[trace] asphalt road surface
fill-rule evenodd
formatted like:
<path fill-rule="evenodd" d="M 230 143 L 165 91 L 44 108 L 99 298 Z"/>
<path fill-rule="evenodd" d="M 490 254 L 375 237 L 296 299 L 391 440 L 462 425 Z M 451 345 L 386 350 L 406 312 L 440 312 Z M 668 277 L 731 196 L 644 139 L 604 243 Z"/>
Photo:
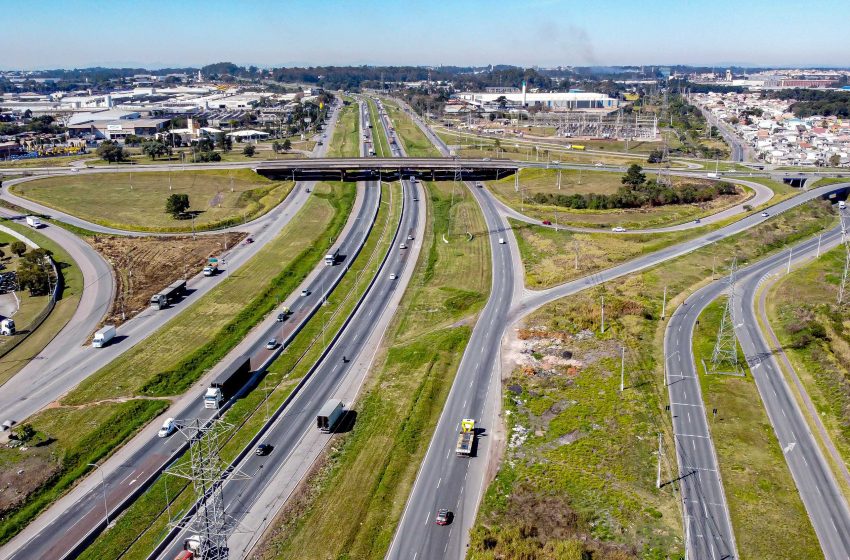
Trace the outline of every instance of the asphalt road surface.
<path fill-rule="evenodd" d="M 0 409 L 3 420 L 10 419 L 20 422 L 66 393 L 86 378 L 149 336 L 204 295 L 224 278 L 233 273 L 278 235 L 307 201 L 315 183 L 297 183 L 283 203 L 262 217 L 235 230 L 248 232 L 255 242 L 230 248 L 222 256 L 225 260 L 221 272 L 212 277 L 204 277 L 200 272 L 188 280 L 189 294 L 176 304 L 161 310 L 148 309 L 118 327 L 115 341 L 104 348 L 96 349 L 85 343 L 96 329 L 111 305 L 113 291 L 112 268 L 93 248 L 70 232 L 58 226 L 50 225 L 38 231 L 53 239 L 69 252 L 84 273 L 84 287 L 81 300 L 72 318 L 50 343 L 13 377 L 0 387 Z M 74 218 L 65 222 L 88 228 L 93 224 Z M 17 204 L 38 211 L 32 202 L 20 199 Z M 334 127 L 338 113 L 336 109 L 331 116 L 329 130 Z M 322 156 L 328 145 L 317 146 L 316 157 Z M 10 200 L 9 192 L 4 189 L 1 198 Z"/>
<path fill-rule="evenodd" d="M 788 252 L 783 252 L 767 260 L 755 270 L 743 270 L 736 285 L 733 314 L 736 319 L 736 333 L 783 453 L 827 560 L 847 560 L 850 556 L 850 511 L 835 478 L 813 436 L 780 368 L 775 355 L 759 327 L 755 310 L 756 296 L 761 280 L 772 271 L 783 270 L 788 260 Z M 791 256 L 797 255 L 797 259 L 809 258 L 817 252 L 818 239 L 814 238 L 791 249 Z M 839 243 L 841 238 L 840 228 L 836 228 L 823 236 L 823 250 Z"/>
<path fill-rule="evenodd" d="M 104 475 L 104 485 L 95 485 L 78 500 L 51 518 L 49 523 L 38 533 L 27 538 L 15 539 L 1 549 L 0 554 L 3 558 L 62 558 L 82 540 L 103 527 L 104 511 L 104 488 L 109 510 L 113 512 L 120 505 L 126 504 L 137 488 L 159 472 L 184 450 L 185 442 L 181 437 L 167 438 L 151 437 L 136 448 L 128 458 Z M 321 305 L 326 293 L 331 291 L 347 269 L 347 265 L 360 250 L 374 222 L 380 200 L 379 188 L 367 188 L 357 216 L 353 218 L 350 234 L 344 237 L 339 244 L 339 253 L 346 258 L 342 264 L 332 267 L 320 264 L 317 271 L 305 286 L 308 296 L 294 297 L 289 305 L 293 315 L 283 323 L 274 322 L 275 312 L 264 323 L 265 328 L 257 329 L 252 333 L 247 351 L 251 355 L 252 369 L 261 368 L 286 346 L 294 335 Z M 184 406 L 174 405 L 168 414 L 178 419 L 210 419 L 217 411 L 203 408 L 202 389 L 194 387 Z M 281 343 L 276 350 L 267 350 L 264 343 L 274 337 Z M 142 434 L 154 434 L 158 426 L 149 426 Z M 233 358 L 233 352 L 221 364 L 228 364 Z M 223 369 L 220 364 L 213 373 Z"/>
<path fill-rule="evenodd" d="M 418 230 L 420 188 L 418 184 L 402 181 L 403 210 L 395 237 L 385 260 L 359 306 L 328 349 L 327 354 L 308 372 L 309 380 L 262 435 L 262 442 L 272 446 L 272 452 L 264 456 L 255 455 L 248 448 L 245 455 L 234 465 L 234 471 L 245 474 L 248 478 L 227 479 L 222 487 L 223 503 L 234 523 L 241 523 L 252 511 L 251 507 L 267 489 L 277 474 L 288 467 L 288 461 L 308 432 L 315 430 L 315 417 L 328 399 L 334 396 L 354 363 L 360 359 L 379 317 L 386 310 L 396 291 L 406 289 L 400 280 L 405 269 L 413 266 L 408 248 L 400 249 L 402 243 L 406 246 L 412 242 L 406 237 Z M 165 559 L 174 558 L 180 551 L 187 536 L 197 532 L 198 520 L 193 518 L 186 529 L 173 531 L 156 556 Z M 382 108 L 379 103 L 378 108 L 382 124 L 393 154 L 399 157 L 403 152 L 400 142 L 391 129 Z M 367 190 L 377 190 L 380 185 L 368 182 Z M 241 557 L 236 550 L 231 550 L 232 557 Z"/>

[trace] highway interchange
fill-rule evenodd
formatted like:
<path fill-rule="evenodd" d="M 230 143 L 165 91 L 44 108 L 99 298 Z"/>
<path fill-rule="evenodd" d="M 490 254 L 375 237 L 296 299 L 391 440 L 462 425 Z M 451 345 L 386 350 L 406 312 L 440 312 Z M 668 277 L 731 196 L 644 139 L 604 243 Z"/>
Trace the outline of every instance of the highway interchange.
<path fill-rule="evenodd" d="M 740 232 L 768 219 L 755 213 L 703 236 L 545 291 L 525 290 L 518 248 L 506 221 L 508 216 L 535 222 L 502 205 L 489 191 L 466 184 L 485 214 L 493 262 L 493 278 L 491 296 L 479 317 L 388 554 L 388 558 L 463 557 L 482 493 L 496 457 L 493 443 L 501 405 L 499 348 L 505 332 L 530 312 L 553 300 L 652 266 Z M 694 558 L 737 557 L 734 538 L 693 363 L 689 333 L 700 310 L 723 292 L 723 282 L 715 282 L 694 295 L 672 314 L 665 338 L 665 355 L 672 360 L 667 369 L 685 515 L 687 545 Z M 353 364 L 363 364 L 369 335 L 378 336 L 369 316 L 391 313 L 417 258 L 413 251 L 400 251 L 394 241 L 385 262 L 359 308 L 316 366 L 304 387 L 269 423 L 261 437 L 276 443 L 272 455 L 256 458 L 248 447 L 237 469 L 253 475 L 250 480 L 225 483 L 224 494 L 234 504 L 250 504 L 259 499 L 289 467 L 299 443 L 310 435 L 315 409 L 347 383 L 349 395 L 356 396 L 359 384 L 347 379 L 365 375 L 369 367 L 347 368 L 339 356 L 350 356 Z M 781 444 L 795 443 L 786 456 L 827 558 L 846 558 L 850 547 L 850 517 L 837 485 L 780 374 L 755 322 L 748 317 L 758 281 L 786 258 L 776 254 L 742 271 L 743 296 L 737 302 L 748 326 L 738 325 L 739 338 L 748 358 L 770 356 L 750 363 L 759 389 Z M 100 487 L 90 477 L 0 551 L 3 558 L 30 558 L 35 545 L 41 557 L 73 556 L 78 544 L 101 528 Z M 178 437 L 160 441 L 151 436 L 158 426 L 154 424 L 102 465 L 111 506 L 127 502 L 145 478 L 153 476 L 184 447 Z M 345 265 L 327 268 L 319 266 L 305 283 L 311 293 L 308 298 L 292 298 L 288 303 L 294 312 L 283 333 L 269 318 L 224 361 L 246 350 L 252 354 L 252 366 L 260 373 L 272 356 L 261 347 L 269 336 L 292 337 L 321 303 L 322 285 L 332 285 L 341 278 Z M 42 408 L 131 345 L 115 345 L 114 355 L 96 361 L 84 355 L 78 329 L 75 336 L 58 336 L 65 352 L 76 353 L 81 366 L 68 378 L 46 385 L 32 396 L 12 382 L 0 388 L 0 403 L 12 410 L 15 418 L 22 418 Z M 355 255 L 368 234 L 377 211 L 379 189 L 373 183 L 358 187 L 358 204 L 341 240 L 341 253 Z M 306 201 L 305 184 L 298 183 L 284 205 L 238 231 L 252 231 L 258 246 L 272 238 Z M 482 428 L 473 460 L 452 457 L 460 418 L 477 418 Z M 398 232 L 422 232 L 424 206 L 412 200 L 419 187 L 404 180 L 404 207 Z M 86 301 L 96 285 L 87 280 L 83 303 L 75 316 L 77 326 L 101 319 L 111 297 Z M 170 317 L 162 311 L 144 313 L 126 326 L 134 343 L 153 332 Z M 168 414 L 182 418 L 204 417 L 197 386 L 178 401 Z M 832 185 L 809 190 L 770 208 L 771 216 L 847 186 Z M 404 156 L 379 100 L 378 107 L 394 158 Z M 435 526 L 432 518 L 440 506 L 455 511 L 455 522 L 447 528 Z M 43 231 L 66 248 L 80 241 L 56 226 Z M 227 258 L 233 269 L 256 252 L 241 247 Z M 421 120 L 413 119 L 446 156 L 449 149 Z M 162 559 L 173 557 L 181 539 L 177 537 L 161 546 Z M 103 278 L 109 272 L 96 268 L 96 258 L 89 258 L 89 278 Z M 766 203 L 771 195 L 753 184 L 756 205 Z M 244 556 L 257 541 L 249 539 L 232 548 Z M 800 259 L 812 251 L 813 239 L 799 245 Z M 836 243 L 836 231 L 824 235 L 824 247 Z M 245 520 L 251 520 L 251 507 L 234 510 Z M 64 360 L 39 371 L 59 372 Z M 385 273 L 393 269 L 401 278 L 391 282 Z M 28 201 L 17 199 L 16 204 L 39 211 Z M 188 307 L 184 301 L 170 315 Z M 204 287 L 198 277 L 198 298 Z M 690 418 L 685 406 L 695 409 Z"/>

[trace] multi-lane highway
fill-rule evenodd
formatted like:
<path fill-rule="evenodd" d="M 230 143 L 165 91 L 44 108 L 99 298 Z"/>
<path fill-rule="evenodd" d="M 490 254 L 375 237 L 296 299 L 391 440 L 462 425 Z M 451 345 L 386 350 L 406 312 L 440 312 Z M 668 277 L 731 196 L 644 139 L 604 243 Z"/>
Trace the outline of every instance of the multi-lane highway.
<path fill-rule="evenodd" d="M 783 252 L 751 269 L 744 269 L 738 276 L 734 301 L 735 330 L 777 438 L 827 560 L 847 560 L 850 556 L 850 511 L 833 472 L 829 467 L 782 373 L 775 355 L 760 329 L 754 305 L 761 280 L 767 275 L 787 267 L 787 254 Z M 822 243 L 821 250 L 839 244 L 842 237 L 839 227 L 823 235 L 822 241 L 815 237 L 791 249 L 792 259 L 795 254 L 798 261 L 813 257 Z"/>
<path fill-rule="evenodd" d="M 158 473 L 165 464 L 182 451 L 184 444 L 178 437 L 161 440 L 154 438 L 157 426 L 152 424 L 100 468 L 104 477 L 103 488 L 88 480 L 49 510 L 0 551 L 0 556 L 12 558 L 28 558 L 35 552 L 45 553 L 44 557 L 62 557 L 58 552 L 72 551 L 76 545 L 101 527 L 103 504 L 101 493 L 105 487 L 110 512 L 127 503 L 138 488 Z M 292 311 L 292 317 L 284 323 L 277 323 L 273 314 L 257 328 L 216 368 L 205 379 L 213 377 L 237 355 L 247 352 L 252 356 L 252 367 L 260 369 L 287 344 L 320 305 L 326 294 L 333 289 L 348 268 L 344 264 L 332 267 L 321 264 L 299 288 L 307 290 L 307 296 L 293 296 L 285 303 Z M 350 218 L 339 244 L 339 252 L 349 263 L 360 250 L 374 222 L 380 200 L 380 191 L 376 187 L 361 190 L 355 213 Z M 208 418 L 214 412 L 203 408 L 201 382 L 170 408 L 169 415 L 179 418 Z M 265 342 L 274 336 L 283 343 L 274 351 L 265 350 Z"/>
<path fill-rule="evenodd" d="M 57 399 L 92 374 L 152 334 L 203 296 L 223 279 L 232 274 L 277 236 L 308 200 L 314 183 L 298 183 L 282 203 L 265 215 L 241 227 L 231 229 L 247 232 L 255 243 L 232 246 L 221 255 L 225 263 L 220 273 L 212 277 L 206 277 L 199 273 L 188 280 L 189 293 L 179 304 L 160 310 L 148 309 L 117 328 L 121 341 L 99 349 L 84 345 L 104 317 L 111 303 L 113 291 L 111 268 L 91 246 L 63 228 L 51 225 L 39 231 L 60 244 L 77 262 L 84 274 L 84 284 L 82 298 L 72 318 L 50 343 L 13 377 L 0 387 L 0 409 L 6 419 L 21 421 Z M 64 214 L 59 217 L 56 212 L 12 195 L 4 188 L 0 197 L 38 213 L 44 210 L 66 223 L 89 229 L 110 230 Z M 337 108 L 331 113 L 328 129 L 334 128 L 338 115 Z M 324 156 L 327 144 L 316 147 L 315 157 Z M 133 235 L 152 235 L 147 232 Z M 115 230 L 110 233 L 128 233 Z"/>
<path fill-rule="evenodd" d="M 452 389 L 387 557 L 396 558 L 464 557 L 468 529 L 472 526 L 485 479 L 484 467 L 470 469 L 464 465 L 468 460 L 452 457 L 458 421 L 464 417 L 481 418 L 485 403 L 478 403 L 478 396 L 485 387 L 498 388 L 498 365 L 495 361 L 475 374 L 470 374 L 463 366 L 471 353 L 483 352 L 481 358 L 497 355 L 498 344 L 492 349 L 476 340 L 470 343 Z M 720 558 L 723 554 L 736 555 L 734 538 L 710 440 L 706 440 L 697 454 L 692 442 L 691 453 L 679 455 L 683 461 L 694 458 L 714 468 L 714 475 L 708 471 L 683 483 L 692 501 L 686 502 L 686 525 L 690 525 L 689 517 L 694 519 L 694 530 L 687 529 L 689 550 L 697 558 Z M 657 252 L 585 278 L 539 292 L 525 292 L 512 303 L 510 310 L 502 320 L 488 326 L 498 341 L 507 329 L 529 313 L 551 301 L 576 293 L 587 288 L 658 264 L 740 232 L 768 219 L 760 215 L 750 215 L 736 222 L 687 242 Z M 805 202 L 848 187 L 844 184 L 816 188 L 773 206 L 768 213 L 775 215 Z M 436 526 L 432 517 L 437 507 L 456 508 L 456 518 L 450 529 Z M 479 189 L 478 196 L 491 201 L 482 205 L 492 232 L 499 225 L 490 219 L 495 212 L 491 194 Z M 494 253 L 494 277 L 511 275 L 512 263 L 498 262 Z M 510 292 L 501 293 L 495 284 L 488 307 L 499 297 L 510 299 Z M 689 395 L 696 409 L 702 405 L 701 394 Z M 433 135 L 429 135 L 442 152 L 446 147 Z M 694 518 L 694 505 L 702 508 L 703 515 Z M 476 326 L 476 331 L 487 318 L 486 309 Z M 679 463 L 683 473 L 689 464 Z M 706 484 L 695 484 L 704 477 Z M 495 394 L 490 401 L 499 400 Z M 701 422 L 694 416 L 692 422 Z M 486 440 L 482 449 L 486 452 Z"/>
<path fill-rule="evenodd" d="M 249 475 L 247 480 L 227 480 L 222 487 L 224 505 L 234 521 L 253 530 L 234 533 L 228 543 L 232 558 L 242 557 L 248 553 L 275 514 L 264 506 L 263 495 L 275 487 L 291 483 L 293 471 L 297 473 L 316 458 L 330 436 L 317 434 L 315 416 L 330 397 L 340 398 L 340 387 L 353 384 L 359 385 L 369 368 L 356 370 L 353 366 L 363 359 L 362 355 L 370 350 L 369 343 L 382 315 L 393 311 L 390 306 L 404 290 L 417 257 L 424 228 L 418 183 L 402 181 L 403 205 L 399 223 L 387 254 L 374 280 L 346 324 L 329 346 L 324 356 L 310 371 L 308 381 L 281 413 L 265 430 L 261 437 L 262 442 L 272 446 L 273 452 L 265 456 L 254 455 L 249 447 L 234 466 L 235 471 Z M 155 558 L 171 559 L 179 552 L 186 537 L 193 532 L 191 528 L 173 531 L 156 552 Z M 381 122 L 393 153 L 400 155 L 404 152 L 394 133 L 382 117 Z M 284 505 L 287 495 L 273 505 L 278 509 Z M 366 189 L 377 190 L 380 186 L 371 182 Z"/>

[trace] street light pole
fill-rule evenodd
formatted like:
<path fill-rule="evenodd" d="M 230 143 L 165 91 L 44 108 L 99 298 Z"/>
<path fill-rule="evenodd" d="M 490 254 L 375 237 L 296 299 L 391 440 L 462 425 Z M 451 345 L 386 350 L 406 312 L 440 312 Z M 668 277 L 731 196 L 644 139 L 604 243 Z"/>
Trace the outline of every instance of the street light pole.
<path fill-rule="evenodd" d="M 105 515 L 105 522 L 108 527 L 109 521 L 109 513 L 107 501 L 106 496 L 105 483 L 105 479 L 102 470 L 99 465 L 92 463 L 88 463 L 88 466 L 91 466 L 100 471 L 101 477 L 101 483 L 103 496 Z"/>

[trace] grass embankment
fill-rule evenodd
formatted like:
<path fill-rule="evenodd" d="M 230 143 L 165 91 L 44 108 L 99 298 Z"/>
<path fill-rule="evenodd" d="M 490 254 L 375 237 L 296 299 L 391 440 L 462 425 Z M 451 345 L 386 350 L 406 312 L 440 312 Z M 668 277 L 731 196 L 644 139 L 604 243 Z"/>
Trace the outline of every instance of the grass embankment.
<path fill-rule="evenodd" d="M 845 260 L 844 247 L 838 247 L 822 254 L 819 260 L 808 263 L 779 280 L 766 296 L 766 310 L 769 321 L 784 351 L 801 381 L 833 443 L 846 463 L 850 464 L 850 322 L 847 318 L 846 309 L 837 305 L 837 297 Z M 819 431 L 812 425 L 812 432 L 819 439 Z M 808 416 L 803 405 L 804 416 Z"/>
<path fill-rule="evenodd" d="M 231 407 L 225 415 L 225 421 L 237 428 L 226 437 L 221 454 L 226 463 L 232 461 L 264 424 L 267 410 L 271 412 L 278 408 L 318 358 L 324 348 L 322 340 L 329 340 L 339 329 L 377 270 L 395 232 L 401 212 L 401 200 L 397 192 L 390 193 L 393 185 L 385 184 L 382 202 L 375 224 L 360 254 L 335 290 L 329 294 L 327 305 L 309 321 L 283 354 L 269 366 L 265 377 L 260 384 Z M 147 492 L 135 501 L 113 528 L 99 536 L 80 558 L 118 558 L 143 560 L 154 546 L 163 538 L 168 529 L 167 511 L 174 518 L 179 518 L 191 505 L 195 494 L 186 491 L 188 481 L 165 475 L 158 478 Z M 325 325 L 325 335 L 321 334 Z"/>
<path fill-rule="evenodd" d="M 397 134 L 404 146 L 405 151 L 408 157 L 441 157 L 439 150 L 435 147 L 424 133 L 419 128 L 416 123 L 393 102 L 383 99 L 383 105 L 396 130 Z"/>
<path fill-rule="evenodd" d="M 360 134 L 359 127 L 360 120 L 359 115 L 359 105 L 351 98 L 346 96 L 343 99 L 344 106 L 340 113 L 334 134 L 328 147 L 327 157 L 359 157 L 360 153 L 359 134 Z"/>
<path fill-rule="evenodd" d="M 373 148 L 375 152 L 376 157 L 382 158 L 387 157 L 392 157 L 392 153 L 389 146 L 385 133 L 378 114 L 377 106 L 373 99 L 366 97 L 369 113 L 369 120 L 371 125 L 371 136 Z"/>
<path fill-rule="evenodd" d="M 644 208 L 601 210 L 582 210 L 532 202 L 532 198 L 536 193 L 569 195 L 576 194 L 615 194 L 622 185 L 622 173 L 611 172 L 574 170 L 561 170 L 561 190 L 557 186 L 558 171 L 553 169 L 532 169 L 522 171 L 520 175 L 521 192 L 515 192 L 515 178 L 511 177 L 486 183 L 492 192 L 507 205 L 531 217 L 573 226 L 608 228 L 616 225 L 632 228 L 662 227 L 690 221 L 707 216 L 740 203 L 750 196 L 752 191 L 746 187 L 738 186 L 739 194 L 720 196 L 711 201 L 697 204 L 673 204 Z M 705 185 L 712 183 L 706 179 L 670 176 L 674 185 L 696 184 Z M 645 170 L 650 177 L 650 170 Z"/>
<path fill-rule="evenodd" d="M 6 514 L 0 526 L 0 541 L 7 541 L 41 510 L 57 498 L 94 463 L 113 452 L 134 433 L 167 407 L 170 401 L 166 398 L 148 399 L 179 394 L 188 388 L 240 341 L 252 327 L 274 308 L 276 300 L 286 298 L 310 271 L 345 224 L 354 201 L 354 188 L 339 189 L 320 183 L 304 208 L 278 236 L 237 271 L 155 333 L 91 376 L 61 399 L 59 406 L 38 412 L 29 420 L 38 432 L 54 440 L 48 445 L 32 449 L 32 455 L 42 454 L 44 461 L 42 472 L 22 494 L 27 497 L 22 505 Z M 23 455 L 19 450 L 0 449 L 1 473 L 14 468 L 10 462 Z"/>
<path fill-rule="evenodd" d="M 188 193 L 191 206 L 188 212 L 195 214 L 194 225 L 196 230 L 214 229 L 238 224 L 263 214 L 280 203 L 292 189 L 294 183 L 269 180 L 249 170 L 198 170 L 180 171 L 176 169 L 172 172 L 129 172 L 125 174 L 96 174 L 66 175 L 25 182 L 12 187 L 12 193 L 103 226 L 125 229 L 167 232 L 192 231 L 192 219 L 175 219 L 165 211 L 166 200 L 172 193 Z"/>
<path fill-rule="evenodd" d="M 429 218 L 417 267 L 385 339 L 385 348 L 376 359 L 374 371 L 355 407 L 359 415 L 353 431 L 338 438 L 322 468 L 299 499 L 288 505 L 256 555 L 260 558 L 296 558 L 308 550 L 313 558 L 383 558 L 396 527 L 471 332 L 472 319 L 484 305 L 490 284 L 490 256 L 488 239 L 481 235 L 468 242 L 464 232 L 484 229 L 483 217 L 469 194 L 457 195 L 451 208 L 451 186 L 446 184 L 427 184 L 430 192 Z M 448 245 L 441 240 L 452 218 Z"/>
<path fill-rule="evenodd" d="M 739 262 L 748 262 L 816 232 L 835 219 L 827 205 L 817 202 L 801 206 L 739 235 L 641 272 L 551 303 L 536 311 L 524 322 L 508 352 L 516 367 L 505 382 L 504 403 L 510 436 L 507 451 L 494 483 L 488 489 L 472 535 L 470 559 L 483 560 L 521 556 L 530 560 L 556 558 L 581 558 L 582 547 L 595 552 L 594 558 L 678 558 L 684 551 L 678 491 L 669 483 L 660 491 L 655 488 L 657 433 L 664 434 L 663 477 L 666 482 L 678 476 L 669 415 L 663 410 L 668 398 L 662 370 L 664 322 L 660 320 L 663 288 L 668 287 L 668 313 L 684 295 L 711 277 L 713 256 L 724 267 L 736 255 Z M 626 391 L 619 393 L 620 348 L 626 347 Z M 600 334 L 600 296 L 605 298 L 605 334 Z"/>
<path fill-rule="evenodd" d="M 9 220 L 3 220 L 2 224 L 23 234 L 42 248 L 51 251 L 54 260 L 63 279 L 63 290 L 52 312 L 36 331 L 0 360 L 0 383 L 4 383 L 21 369 L 46 346 L 67 323 L 74 314 L 83 291 L 83 276 L 77 264 L 64 249 L 49 238 L 31 228 Z M 18 331 L 27 329 L 28 325 L 15 316 Z M 42 300 L 40 307 L 46 306 L 47 295 L 32 299 Z"/>
<path fill-rule="evenodd" d="M 712 434 L 739 552 L 741 558 L 823 558 L 818 541 L 766 412 L 762 406 L 759 392 L 746 364 L 745 358 L 739 346 L 739 362 L 747 376 L 705 375 L 701 367 L 697 367 L 706 408 L 719 410 L 716 418 L 709 416 Z M 693 342 L 696 364 L 710 361 L 726 299 L 724 298 L 709 305 L 700 316 Z"/>

